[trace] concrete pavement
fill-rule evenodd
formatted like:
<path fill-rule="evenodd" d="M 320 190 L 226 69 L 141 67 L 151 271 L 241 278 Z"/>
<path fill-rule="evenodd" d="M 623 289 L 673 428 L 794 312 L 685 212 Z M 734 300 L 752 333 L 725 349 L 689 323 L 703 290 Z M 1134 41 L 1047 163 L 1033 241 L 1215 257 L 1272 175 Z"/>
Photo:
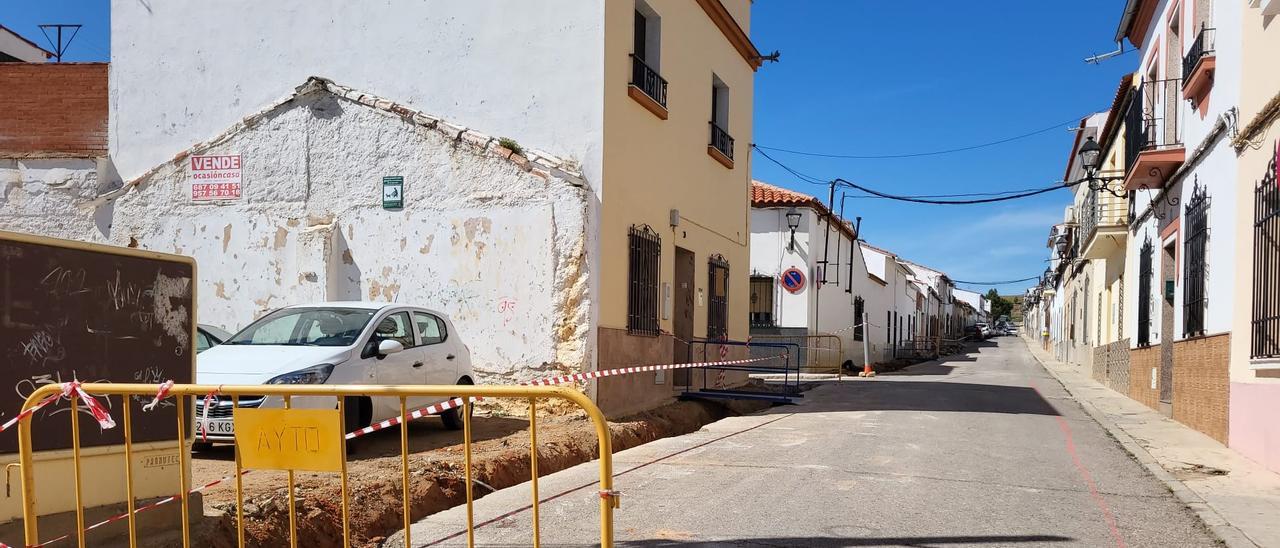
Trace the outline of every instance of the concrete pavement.
<path fill-rule="evenodd" d="M 800 405 L 773 408 L 763 413 L 725 419 L 689 435 L 656 441 L 615 455 L 616 488 L 625 493 L 615 521 L 617 545 L 641 547 L 696 546 L 1213 546 L 1217 542 L 1200 520 L 1081 409 L 1017 339 L 1006 338 L 966 356 L 874 378 L 826 382 L 808 392 Z M 588 463 L 541 479 L 543 546 L 588 546 L 598 544 L 596 464 Z M 476 544 L 484 546 L 530 545 L 529 487 L 527 483 L 481 498 L 476 504 Z M 426 518 L 412 527 L 412 546 L 465 546 L 465 509 L 460 507 Z M 386 545 L 403 545 L 397 534 Z"/>
<path fill-rule="evenodd" d="M 1210 438 L 1094 381 L 1089 370 L 1055 360 L 1049 353 L 1032 346 L 1032 352 L 1082 406 L 1155 476 L 1165 482 L 1177 497 L 1192 508 L 1212 530 L 1231 547 L 1280 546 L 1280 476 Z"/>

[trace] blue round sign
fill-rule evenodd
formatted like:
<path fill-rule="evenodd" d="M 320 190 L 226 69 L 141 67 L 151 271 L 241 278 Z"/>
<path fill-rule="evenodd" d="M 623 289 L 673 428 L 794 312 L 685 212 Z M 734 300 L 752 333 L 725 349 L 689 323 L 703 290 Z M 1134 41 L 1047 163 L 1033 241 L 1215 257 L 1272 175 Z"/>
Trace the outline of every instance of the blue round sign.
<path fill-rule="evenodd" d="M 783 272 L 780 277 L 783 288 L 789 292 L 795 294 L 803 290 L 805 286 L 805 276 L 803 272 L 796 268 L 792 267 Z"/>

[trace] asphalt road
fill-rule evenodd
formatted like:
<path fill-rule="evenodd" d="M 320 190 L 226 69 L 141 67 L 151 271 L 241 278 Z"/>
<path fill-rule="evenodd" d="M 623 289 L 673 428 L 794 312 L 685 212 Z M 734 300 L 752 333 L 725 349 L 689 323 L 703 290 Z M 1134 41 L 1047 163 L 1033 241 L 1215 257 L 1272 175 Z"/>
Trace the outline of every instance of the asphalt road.
<path fill-rule="evenodd" d="M 961 358 L 918 365 L 893 375 L 826 383 L 806 393 L 801 405 L 776 407 L 760 414 L 722 420 L 690 435 L 661 440 L 615 455 L 616 488 L 625 493 L 615 519 L 617 546 L 652 548 L 707 546 L 937 546 L 1214 546 L 1216 542 L 1194 515 L 1115 443 L 1032 358 L 1021 340 L 1009 336 Z M 591 462 L 540 480 L 542 546 L 588 546 L 599 544 L 596 466 Z M 481 498 L 476 504 L 476 541 L 479 546 L 530 546 L 531 535 L 528 483 Z M 412 529 L 412 546 L 465 546 L 465 510 L 456 508 L 418 522 Z M 398 533 L 386 545 L 403 545 Z"/>

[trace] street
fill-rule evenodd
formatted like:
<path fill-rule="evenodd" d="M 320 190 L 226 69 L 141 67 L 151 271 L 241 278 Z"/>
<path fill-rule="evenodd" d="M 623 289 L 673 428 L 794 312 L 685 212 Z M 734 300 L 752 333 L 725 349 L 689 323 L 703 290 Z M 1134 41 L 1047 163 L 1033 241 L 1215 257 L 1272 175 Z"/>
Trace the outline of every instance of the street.
<path fill-rule="evenodd" d="M 874 378 L 826 382 L 807 392 L 801 404 L 774 408 L 758 414 L 724 419 L 692 434 L 653 442 L 615 455 L 616 489 L 623 491 L 622 506 L 616 513 L 616 540 L 620 546 L 1216 546 L 1198 519 L 1138 464 L 1048 375 L 1018 338 L 1006 337 L 991 340 L 976 350 L 938 362 L 929 362 Z M 540 483 L 543 546 L 593 545 L 599 541 L 594 462 L 546 477 Z M 526 483 L 480 499 L 475 506 L 477 545 L 529 545 L 529 487 Z M 412 530 L 412 546 L 465 546 L 465 507 L 459 507 L 421 520 Z M 402 545 L 399 533 L 385 545 Z"/>

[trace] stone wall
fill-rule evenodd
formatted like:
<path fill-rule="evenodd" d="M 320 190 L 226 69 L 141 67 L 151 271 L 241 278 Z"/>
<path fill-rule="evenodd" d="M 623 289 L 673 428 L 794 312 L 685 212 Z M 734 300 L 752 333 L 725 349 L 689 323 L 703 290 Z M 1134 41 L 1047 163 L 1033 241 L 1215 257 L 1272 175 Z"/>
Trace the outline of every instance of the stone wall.
<path fill-rule="evenodd" d="M 1229 362 L 1230 335 L 1225 334 L 1174 342 L 1173 418 L 1225 444 L 1228 440 L 1229 390 Z"/>

